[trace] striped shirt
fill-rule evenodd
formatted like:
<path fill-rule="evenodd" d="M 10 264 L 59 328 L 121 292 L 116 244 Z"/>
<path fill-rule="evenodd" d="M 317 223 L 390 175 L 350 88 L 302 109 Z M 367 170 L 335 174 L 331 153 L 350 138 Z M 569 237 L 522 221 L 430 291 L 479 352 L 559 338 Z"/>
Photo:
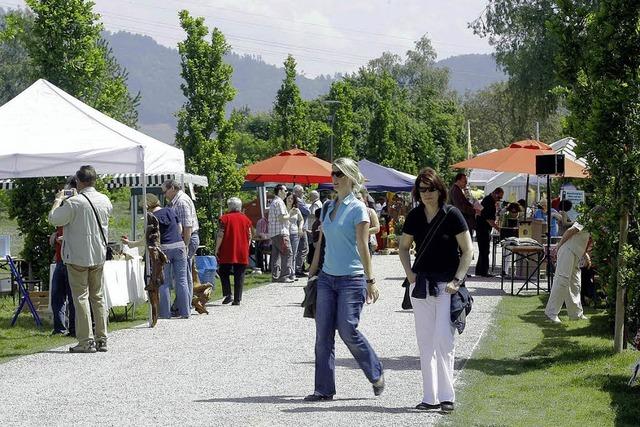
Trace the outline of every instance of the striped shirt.
<path fill-rule="evenodd" d="M 275 196 L 271 203 L 269 207 L 269 213 L 268 217 L 269 223 L 269 237 L 271 238 L 280 235 L 289 235 L 289 219 L 282 221 L 280 218 L 281 215 L 287 214 L 287 210 L 284 202 L 279 196 Z"/>
<path fill-rule="evenodd" d="M 199 230 L 199 225 L 194 204 L 192 200 L 187 194 L 180 190 L 176 194 L 168 206 L 174 209 L 183 228 L 188 227 L 192 227 L 192 234 Z"/>

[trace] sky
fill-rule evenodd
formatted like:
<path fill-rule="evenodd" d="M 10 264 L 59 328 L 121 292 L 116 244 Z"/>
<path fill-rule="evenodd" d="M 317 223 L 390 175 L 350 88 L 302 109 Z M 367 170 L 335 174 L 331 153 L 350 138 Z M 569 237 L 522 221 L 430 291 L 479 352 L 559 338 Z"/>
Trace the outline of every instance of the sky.
<path fill-rule="evenodd" d="M 289 52 L 294 56 L 298 64 L 297 71 L 310 77 L 341 72 L 351 72 L 387 51 L 402 55 L 413 46 L 413 42 L 425 34 L 429 37 L 440 59 L 467 53 L 491 53 L 492 49 L 486 40 L 475 36 L 467 24 L 482 15 L 487 0 L 237 0 L 94 0 L 94 10 L 102 16 L 102 21 L 106 29 L 113 32 L 121 30 L 150 36 L 163 45 L 175 48 L 178 42 L 185 38 L 179 25 L 178 10 L 187 9 L 193 16 L 204 16 L 209 27 L 216 27 L 221 30 L 236 53 L 260 56 L 265 62 L 281 66 Z M 24 6 L 24 0 L 0 0 L 0 8 Z"/>

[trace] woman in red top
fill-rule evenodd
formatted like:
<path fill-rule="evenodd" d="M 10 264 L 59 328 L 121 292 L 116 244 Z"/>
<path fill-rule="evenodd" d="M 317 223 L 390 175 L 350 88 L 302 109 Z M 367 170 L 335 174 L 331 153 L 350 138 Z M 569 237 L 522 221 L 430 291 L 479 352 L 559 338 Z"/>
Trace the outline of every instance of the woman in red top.
<path fill-rule="evenodd" d="M 232 196 L 227 202 L 229 212 L 220 217 L 215 253 L 218 259 L 219 267 L 219 273 L 224 297 L 223 304 L 239 305 L 241 301 L 245 270 L 248 265 L 252 223 L 246 215 L 240 211 L 242 207 L 241 199 Z M 234 295 L 232 300 L 230 277 L 233 270 L 234 278 Z"/>

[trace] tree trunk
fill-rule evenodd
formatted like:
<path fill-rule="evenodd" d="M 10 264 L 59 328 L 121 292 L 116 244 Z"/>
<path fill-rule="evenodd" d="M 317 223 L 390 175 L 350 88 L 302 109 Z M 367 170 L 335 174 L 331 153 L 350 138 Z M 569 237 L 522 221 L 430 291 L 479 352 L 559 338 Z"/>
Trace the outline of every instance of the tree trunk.
<path fill-rule="evenodd" d="M 624 347 L 625 304 L 626 287 L 622 283 L 622 277 L 626 262 L 623 253 L 627 241 L 629 222 L 629 212 L 625 202 L 623 203 L 621 209 L 619 233 L 620 231 L 619 246 L 617 264 L 616 293 L 615 321 L 614 336 L 614 351 L 618 353 L 622 352 Z"/>

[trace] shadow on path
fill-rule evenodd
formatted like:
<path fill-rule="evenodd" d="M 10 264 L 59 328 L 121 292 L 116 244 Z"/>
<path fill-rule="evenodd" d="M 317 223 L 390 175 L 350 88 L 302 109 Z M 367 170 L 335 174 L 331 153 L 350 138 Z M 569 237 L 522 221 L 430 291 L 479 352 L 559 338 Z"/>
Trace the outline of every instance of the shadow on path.
<path fill-rule="evenodd" d="M 305 396 L 279 395 L 274 396 L 254 396 L 240 397 L 216 398 L 197 400 L 194 402 L 203 403 L 228 403 L 251 404 L 262 404 L 266 403 L 277 404 L 304 403 L 303 398 Z M 334 399 L 333 402 L 348 401 L 357 401 L 368 400 L 364 398 L 343 398 L 341 399 Z"/>
<path fill-rule="evenodd" d="M 358 413 L 362 412 L 371 413 L 388 413 L 395 414 L 418 413 L 419 411 L 409 407 L 400 408 L 394 407 L 385 407 L 368 405 L 366 406 L 307 406 L 288 409 L 283 409 L 282 412 L 289 413 L 302 413 L 325 412 L 354 412 Z"/>

